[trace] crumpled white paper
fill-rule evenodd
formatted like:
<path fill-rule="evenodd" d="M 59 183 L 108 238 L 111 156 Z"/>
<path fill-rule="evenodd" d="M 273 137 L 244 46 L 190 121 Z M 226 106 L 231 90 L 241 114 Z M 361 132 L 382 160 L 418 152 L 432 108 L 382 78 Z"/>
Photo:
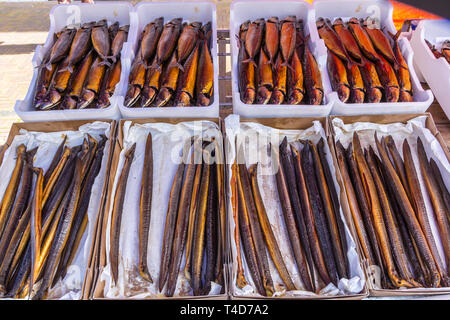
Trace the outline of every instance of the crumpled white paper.
<path fill-rule="evenodd" d="M 251 122 L 240 123 L 238 115 L 230 115 L 225 119 L 228 172 L 228 183 L 232 177 L 231 167 L 236 155 L 236 145 L 240 146 L 245 136 L 249 137 L 251 142 L 245 145 L 244 152 L 246 156 L 246 165 L 248 166 L 258 161 L 258 183 L 266 211 L 287 268 L 296 287 L 303 287 L 290 246 L 290 242 L 284 222 L 283 214 L 278 195 L 275 175 L 271 174 L 270 167 L 270 157 L 266 157 L 269 140 L 275 148 L 286 135 L 289 143 L 302 139 L 312 140 L 315 144 L 322 138 L 327 141 L 323 127 L 319 121 L 314 121 L 313 126 L 304 130 L 281 130 Z M 331 296 L 360 293 L 364 289 L 365 279 L 356 250 L 356 245 L 347 226 L 341 208 L 340 215 L 344 224 L 348 249 L 347 255 L 349 262 L 351 279 L 340 279 L 337 289 L 332 283 L 328 285 L 319 292 L 319 296 Z M 249 284 L 242 289 L 236 286 L 237 264 L 236 260 L 237 254 L 234 238 L 235 225 L 233 218 L 231 200 L 228 201 L 231 250 L 232 254 L 232 280 L 231 288 L 233 296 L 260 297 L 256 290 L 241 248 L 241 256 L 246 279 Z M 301 290 L 293 291 L 287 291 L 271 259 L 269 257 L 269 265 L 276 292 L 273 296 L 296 297 L 307 296 L 318 297 L 315 293 Z M 325 143 L 326 155 L 332 174 L 335 170 L 328 144 Z M 340 189 L 333 174 L 336 191 L 339 196 Z M 227 184 L 228 194 L 231 195 L 230 183 Z"/>
<path fill-rule="evenodd" d="M 440 238 L 436 221 L 434 215 L 432 205 L 427 191 L 419 164 L 417 153 L 417 138 L 420 137 L 424 146 L 425 151 L 429 159 L 432 158 L 436 161 L 444 181 L 448 190 L 450 190 L 450 165 L 442 148 L 439 142 L 426 126 L 426 116 L 420 116 L 410 120 L 405 123 L 398 122 L 389 124 L 379 124 L 367 122 L 357 122 L 349 124 L 344 124 L 343 120 L 339 118 L 334 118 L 332 122 L 335 134 L 335 141 L 340 141 L 343 145 L 346 148 L 352 140 L 353 133 L 357 131 L 363 148 L 368 148 L 370 144 L 378 156 L 378 151 L 375 143 L 374 134 L 376 132 L 379 139 L 387 135 L 391 135 L 403 160 L 402 144 L 406 138 L 410 146 L 416 171 L 418 175 L 420 186 L 432 232 L 443 265 L 446 266 L 443 248 Z M 404 290 L 415 290 L 413 289 L 401 288 Z M 376 284 L 374 289 L 380 289 Z M 429 288 L 426 290 L 433 290 L 433 288 Z M 372 281 L 367 281 L 372 285 Z"/>
<path fill-rule="evenodd" d="M 5 152 L 3 162 L 0 167 L 0 199 L 2 198 L 10 179 L 16 161 L 17 153 L 17 147 L 21 144 L 25 144 L 28 150 L 38 147 L 33 163 L 34 167 L 42 168 L 45 172 L 48 168 L 58 147 L 62 141 L 64 135 L 67 135 L 66 146 L 73 147 L 82 143 L 88 133 L 99 142 L 101 134 L 109 138 L 110 124 L 106 122 L 98 121 L 85 124 L 79 127 L 78 131 L 38 132 L 29 131 L 21 129 L 18 135 L 15 136 L 10 146 Z M 87 212 L 88 216 L 88 223 L 84 234 L 72 263 L 68 268 L 66 276 L 56 284 L 49 292 L 48 299 L 80 299 L 82 286 L 88 262 L 93 234 L 106 170 L 107 155 L 109 151 L 110 142 L 107 140 L 105 146 L 100 172 L 95 179 Z"/>
<path fill-rule="evenodd" d="M 181 122 L 177 124 L 159 123 L 133 124 L 130 120 L 124 123 L 123 131 L 124 135 L 123 148 L 121 152 L 113 186 L 106 233 L 106 247 L 107 263 L 98 281 L 106 281 L 103 293 L 105 298 L 132 298 L 136 299 L 164 297 L 158 287 L 163 235 L 170 191 L 175 173 L 180 161 L 180 154 L 186 139 L 193 137 L 202 137 L 208 139 L 215 137 L 218 142 L 222 143 L 219 129 L 216 123 L 209 121 L 199 121 Z M 152 135 L 153 161 L 153 184 L 151 218 L 149 234 L 147 260 L 149 271 L 152 277 L 153 283 L 148 282 L 141 278 L 138 270 L 139 252 L 138 248 L 139 240 L 139 200 L 146 140 L 149 131 Z M 115 286 L 112 282 L 109 257 L 111 216 L 115 192 L 124 162 L 124 153 L 136 142 L 136 147 L 134 157 L 129 174 L 123 208 L 120 234 L 118 282 Z M 183 254 L 174 297 L 192 295 L 192 291 L 188 282 L 183 273 L 185 258 Z M 212 281 L 210 295 L 220 294 L 221 286 Z"/>

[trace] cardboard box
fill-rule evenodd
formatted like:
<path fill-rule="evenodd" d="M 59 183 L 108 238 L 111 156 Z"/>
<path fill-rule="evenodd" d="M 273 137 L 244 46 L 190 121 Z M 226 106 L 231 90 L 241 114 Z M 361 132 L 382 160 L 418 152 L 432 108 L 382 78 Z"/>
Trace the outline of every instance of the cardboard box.
<path fill-rule="evenodd" d="M 345 124 L 360 122 L 370 122 L 382 124 L 386 124 L 398 122 L 405 123 L 414 118 L 421 116 L 427 116 L 425 127 L 431 131 L 441 146 L 448 160 L 450 161 L 450 153 L 441 134 L 438 130 L 430 113 L 414 113 L 412 114 L 399 114 L 379 115 L 338 116 L 328 116 L 329 139 L 329 143 L 333 148 L 333 156 L 336 160 L 334 132 L 332 122 L 333 118 L 341 118 Z M 404 290 L 396 289 L 376 289 L 370 281 L 367 281 L 370 296 L 402 296 L 425 295 L 447 294 L 450 293 L 450 287 L 438 288 L 416 288 Z M 358 239 L 349 208 L 347 198 L 342 201 L 346 207 L 346 219 L 352 227 L 353 236 L 360 246 L 359 239 Z M 369 279 L 369 267 L 367 262 L 362 254 L 361 248 L 359 252 L 366 274 L 366 278 Z M 341 185 L 342 179 L 339 172 L 339 182 Z M 339 168 L 337 164 L 335 168 Z"/>
<path fill-rule="evenodd" d="M 94 284 L 88 298 L 99 299 L 108 299 L 103 296 L 103 292 L 105 283 L 99 280 L 99 276 L 106 265 L 107 260 L 106 257 L 106 234 L 108 219 L 108 215 L 110 208 L 114 182 L 119 162 L 119 157 L 124 145 L 124 137 L 123 126 L 126 121 L 131 121 L 132 125 L 136 124 L 155 123 L 163 123 L 176 124 L 182 122 L 189 122 L 193 121 L 206 120 L 214 122 L 219 125 L 219 130 L 221 130 L 221 123 L 219 118 L 149 118 L 145 119 L 123 119 L 119 121 L 117 136 L 115 140 L 115 145 L 111 161 L 111 167 L 105 206 L 104 209 L 104 214 L 98 226 L 98 241 L 95 250 L 99 254 L 93 254 L 99 258 L 94 259 L 91 267 L 93 271 L 93 280 Z M 145 298 L 150 300 L 169 299 L 184 299 L 188 300 L 215 299 L 225 300 L 228 299 L 228 276 L 227 269 L 228 259 L 226 256 L 228 249 L 225 244 L 224 261 L 224 285 L 225 294 L 206 296 L 161 297 L 155 297 Z"/>
<path fill-rule="evenodd" d="M 313 117 L 291 118 L 244 118 L 240 117 L 240 123 L 248 122 L 252 122 L 279 129 L 288 129 L 301 130 L 306 129 L 312 126 L 314 121 L 320 121 L 327 137 L 330 148 L 333 156 L 333 150 L 329 138 L 329 123 L 327 117 Z M 276 299 L 303 300 L 328 300 L 332 299 L 345 300 L 359 300 L 368 296 L 367 280 L 365 283 L 363 291 L 358 294 L 326 296 L 309 296 L 287 297 L 276 297 L 278 298 L 261 297 L 235 296 L 232 291 L 232 282 L 234 278 L 232 271 L 232 258 L 231 249 L 229 250 L 230 260 L 229 272 L 230 284 L 230 298 L 234 300 L 249 299 L 255 300 Z M 231 238 L 234 233 L 230 224 L 228 232 L 229 236 L 229 248 L 231 245 Z M 358 242 L 354 240 L 358 256 L 362 257 L 359 251 Z M 340 176 L 336 174 L 336 177 L 340 186 L 343 184 L 340 181 Z M 339 196 L 340 202 L 343 197 L 343 191 L 341 186 L 341 192 Z M 228 203 L 231 203 L 231 194 L 228 194 Z M 231 165 L 230 160 L 227 156 L 227 165 Z M 351 225 L 347 220 L 346 223 L 351 230 Z M 344 206 L 342 206 L 345 217 L 346 215 Z M 337 168 L 336 162 L 333 167 Z M 236 181 L 233 178 L 232 183 Z M 354 239 L 354 234 L 352 232 L 352 236 Z M 363 271 L 366 269 L 362 266 Z M 232 214 L 230 211 L 229 215 Z"/>
<path fill-rule="evenodd" d="M 111 149 L 107 152 L 105 150 L 104 156 L 111 154 L 114 146 L 115 129 L 118 123 L 114 120 L 108 120 L 100 119 L 98 120 L 79 120 L 65 121 L 43 122 L 27 122 L 13 123 L 10 130 L 8 137 L 0 153 L 0 165 L 2 162 L 4 154 L 13 141 L 15 136 L 19 134 L 21 129 L 24 129 L 29 131 L 46 132 L 50 132 L 67 131 L 72 130 L 77 131 L 80 126 L 97 121 L 107 122 L 111 124 L 110 137 L 109 135 Z M 85 296 L 84 288 L 92 286 L 92 278 L 89 274 L 93 271 L 88 268 L 83 283 L 81 297 Z M 102 189 L 102 198 L 105 194 L 105 188 Z M 101 206 L 97 215 L 99 216 L 101 213 Z M 105 178 L 109 176 L 107 171 Z M 92 257 L 92 251 L 89 260 L 90 261 Z M 95 223 L 97 227 L 97 222 L 95 222 Z"/>

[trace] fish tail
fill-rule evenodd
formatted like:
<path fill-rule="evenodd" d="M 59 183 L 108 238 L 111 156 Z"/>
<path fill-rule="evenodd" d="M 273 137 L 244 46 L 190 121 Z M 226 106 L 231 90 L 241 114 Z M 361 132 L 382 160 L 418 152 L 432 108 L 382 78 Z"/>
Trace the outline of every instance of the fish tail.
<path fill-rule="evenodd" d="M 185 71 L 183 66 L 178 62 L 174 65 L 177 67 L 183 72 Z"/>
<path fill-rule="evenodd" d="M 250 59 L 243 60 L 242 63 L 252 63 L 256 68 L 258 67 L 254 59 L 252 58 L 248 58 Z"/>

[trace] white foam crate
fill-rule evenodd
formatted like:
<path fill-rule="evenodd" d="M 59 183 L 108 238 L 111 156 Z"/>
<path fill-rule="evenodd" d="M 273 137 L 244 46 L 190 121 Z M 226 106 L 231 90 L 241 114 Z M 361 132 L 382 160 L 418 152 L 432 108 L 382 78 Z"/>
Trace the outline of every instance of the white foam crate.
<path fill-rule="evenodd" d="M 120 26 L 130 24 L 130 12 L 133 8 L 129 2 L 104 1 L 94 4 L 81 3 L 66 5 L 55 5 L 50 12 L 50 29 L 44 46 L 38 45 L 32 59 L 32 65 L 35 67 L 40 65 L 47 50 L 51 50 L 53 43 L 54 33 L 59 31 L 68 25 L 77 24 L 106 19 L 109 25 L 117 21 L 119 22 Z M 34 69 L 33 76 L 28 91 L 24 100 L 17 100 L 14 109 L 23 121 L 48 121 L 71 120 L 104 119 L 116 119 L 120 118 L 120 113 L 116 102 L 119 90 L 122 86 L 122 82 L 127 81 L 124 77 L 127 72 L 126 67 L 122 65 L 122 72 L 120 81 L 117 85 L 114 95 L 110 99 L 111 103 L 109 107 L 102 109 L 92 109 L 58 110 L 36 111 L 33 106 L 33 102 L 38 78 L 38 68 Z M 127 45 L 125 41 L 122 53 Z"/>
<path fill-rule="evenodd" d="M 185 118 L 204 117 L 219 117 L 219 93 L 218 78 L 219 70 L 217 50 L 217 34 L 216 7 L 214 3 L 203 1 L 186 1 L 180 2 L 168 1 L 166 2 L 142 2 L 136 5 L 131 13 L 131 18 L 133 22 L 130 29 L 129 37 L 130 43 L 125 54 L 127 60 L 126 65 L 131 66 L 139 45 L 140 36 L 145 26 L 157 18 L 164 17 L 164 23 L 179 17 L 183 18 L 183 22 L 191 22 L 198 21 L 205 23 L 211 21 L 212 26 L 211 45 L 211 53 L 214 65 L 214 78 L 213 101 L 210 106 L 171 107 L 151 108 L 129 108 L 124 106 L 124 100 L 128 84 L 129 67 L 122 90 L 122 94 L 118 97 L 117 102 L 122 117 L 127 118 L 142 118 L 181 117 Z"/>
<path fill-rule="evenodd" d="M 450 117 L 450 66 L 443 56 L 437 60 L 425 42 L 425 39 L 434 44 L 438 44 L 439 49 L 443 41 L 450 40 L 450 20 L 423 20 L 418 25 L 411 38 L 410 44 L 414 50 L 414 62 L 419 68 L 422 74 L 432 90 L 437 100 L 449 119 Z"/>
<path fill-rule="evenodd" d="M 315 22 L 312 21 L 310 16 L 312 13 L 310 4 L 302 1 L 237 1 L 232 3 L 230 10 L 230 35 L 232 59 L 232 78 L 233 112 L 244 117 L 290 117 L 313 116 L 327 116 L 330 112 L 335 99 L 337 99 L 337 95 L 332 94 L 331 84 L 326 69 L 326 49 L 319 45 L 317 32 L 311 35 L 308 40 L 308 44 L 310 49 L 318 63 L 321 73 L 324 91 L 324 105 L 277 105 L 245 104 L 241 101 L 239 89 L 238 60 L 239 51 L 236 36 L 239 32 L 240 25 L 247 20 L 255 20 L 259 18 L 269 18 L 275 15 L 281 20 L 290 15 L 296 15 L 297 19 L 303 19 L 304 27 L 305 37 L 311 33 L 311 29 L 315 30 Z"/>
<path fill-rule="evenodd" d="M 330 114 L 343 115 L 374 114 L 413 113 L 421 113 L 426 111 L 433 101 L 434 98 L 431 90 L 424 90 L 415 71 L 413 60 L 414 53 L 407 39 L 400 37 L 399 44 L 402 53 L 406 60 L 410 72 L 413 91 L 413 102 L 402 102 L 392 103 L 388 102 L 355 104 L 349 103 L 344 103 L 338 99 L 336 93 L 336 100 Z M 397 32 L 392 19 L 393 7 L 389 1 L 379 0 L 316 0 L 312 6 L 314 14 L 312 15 L 314 22 L 321 17 L 328 18 L 332 21 L 340 16 L 345 22 L 353 17 L 360 18 L 364 18 L 370 17 L 379 19 L 382 27 L 384 27 L 384 32 L 388 31 L 394 34 Z M 326 48 L 323 40 L 319 39 L 320 46 Z M 318 36 L 317 27 L 311 32 Z"/>

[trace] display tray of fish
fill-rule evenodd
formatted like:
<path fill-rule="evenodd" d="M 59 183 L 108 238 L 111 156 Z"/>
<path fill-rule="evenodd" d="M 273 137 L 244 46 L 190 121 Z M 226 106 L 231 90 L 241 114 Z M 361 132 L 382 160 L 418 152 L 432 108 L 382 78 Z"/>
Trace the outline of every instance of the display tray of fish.
<path fill-rule="evenodd" d="M 450 292 L 448 270 L 450 263 L 450 230 L 449 217 L 450 209 L 448 181 L 450 176 L 448 155 L 440 143 L 430 131 L 437 131 L 429 115 L 420 116 L 396 115 L 398 122 L 394 122 L 383 120 L 382 124 L 377 124 L 377 118 L 366 120 L 333 117 L 331 121 L 333 126 L 336 156 L 348 201 L 349 211 L 360 246 L 363 259 L 367 262 L 371 295 L 383 295 L 389 292 L 400 295 L 424 293 Z"/>
<path fill-rule="evenodd" d="M 230 213 L 229 218 L 232 260 L 230 286 L 232 297 L 259 298 L 320 299 L 346 297 L 362 298 L 366 295 L 365 278 L 358 257 L 356 246 L 343 215 L 339 198 L 339 186 L 335 180 L 335 168 L 324 130 L 325 118 L 319 119 L 312 118 L 292 119 L 285 122 L 278 119 L 264 119 L 264 124 L 252 120 L 240 121 L 236 114 L 225 118 L 227 136 L 228 188 Z"/>
<path fill-rule="evenodd" d="M 55 40 L 50 50 L 46 52 L 44 58 L 38 68 L 38 80 L 33 102 L 34 109 L 42 111 L 58 109 L 63 110 L 83 109 L 90 108 L 102 109 L 110 106 L 110 97 L 114 95 L 115 89 L 120 80 L 122 67 L 120 58 L 123 45 L 127 40 L 129 25 L 120 25 L 118 21 L 110 24 L 105 20 L 89 22 L 82 24 L 78 27 L 67 27 L 54 34 Z"/>
<path fill-rule="evenodd" d="M 356 2 L 348 1 L 328 1 L 318 0 L 313 4 L 315 29 L 314 33 L 318 35 L 322 46 L 327 49 L 327 70 L 336 99 L 331 113 L 343 115 L 374 114 L 383 114 L 425 112 L 434 99 L 430 90 L 424 90 L 414 70 L 413 61 L 414 53 L 407 38 L 402 37 L 402 32 L 395 29 L 392 18 L 392 5 L 388 2 L 380 0 L 369 0 L 360 5 Z M 374 7 L 379 8 L 378 14 L 371 14 Z"/>
<path fill-rule="evenodd" d="M 130 12 L 132 8 L 131 3 L 121 2 L 94 4 L 90 7 L 83 4 L 59 5 L 54 6 L 50 12 L 50 27 L 45 44 L 37 46 L 32 59 L 33 75 L 27 94 L 24 99 L 16 101 L 15 112 L 25 121 L 70 120 L 99 119 L 112 119 L 120 117 L 120 113 L 115 102 L 122 88 L 121 75 L 127 71 L 122 59 L 122 50 L 127 45 L 130 26 Z"/>
<path fill-rule="evenodd" d="M 263 1 L 257 2 L 236 1 L 231 5 L 230 24 L 230 36 L 232 60 L 232 87 L 234 112 L 243 116 L 252 117 L 325 116 L 330 112 L 333 102 L 328 96 L 332 91 L 326 68 L 326 50 L 317 46 L 316 39 L 311 36 L 311 27 L 308 14 L 310 10 L 310 4 L 304 2 L 282 1 Z"/>
<path fill-rule="evenodd" d="M 106 265 L 100 266 L 99 285 L 104 289 L 93 298 L 128 298 L 151 299 L 213 296 L 217 298 L 227 298 L 225 267 L 226 206 L 223 147 L 217 119 L 188 121 L 184 122 L 176 119 L 163 121 L 140 120 L 120 122 L 119 143 L 124 146 L 117 158 L 118 164 L 112 189 L 110 210 L 106 214 L 105 242 L 101 247 L 107 258 Z"/>
<path fill-rule="evenodd" d="M 45 299 L 81 299 L 92 239 L 91 235 L 95 227 L 99 201 L 106 170 L 104 162 L 109 151 L 110 127 L 116 125 L 112 122 L 96 121 L 82 124 L 55 122 L 53 131 L 49 132 L 45 124 L 39 122 L 28 125 L 13 126 L 17 133 L 9 139 L 0 170 L 0 174 L 4 178 L 0 184 L 0 250 L 1 254 L 0 271 L 0 295 L 4 298 L 40 300 Z"/>
<path fill-rule="evenodd" d="M 420 71 L 424 79 L 433 91 L 433 93 L 446 115 L 450 118 L 450 97 L 448 94 L 448 80 L 450 76 L 450 23 L 445 18 L 440 20 L 421 20 L 418 24 L 416 28 L 412 33 L 410 43 L 414 51 L 414 63 Z"/>

